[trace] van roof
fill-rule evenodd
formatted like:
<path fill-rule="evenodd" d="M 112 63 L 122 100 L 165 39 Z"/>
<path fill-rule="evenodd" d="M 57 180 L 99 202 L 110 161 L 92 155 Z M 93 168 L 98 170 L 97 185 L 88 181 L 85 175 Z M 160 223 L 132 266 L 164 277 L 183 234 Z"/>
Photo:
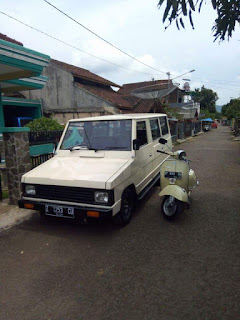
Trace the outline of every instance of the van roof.
<path fill-rule="evenodd" d="M 108 120 L 126 120 L 133 119 L 135 120 L 140 119 L 155 118 L 161 116 L 167 116 L 166 114 L 160 113 L 137 113 L 135 114 L 123 114 L 111 115 L 92 117 L 88 117 L 84 118 L 74 119 L 69 120 L 70 122 L 85 121 L 96 121 L 103 120 L 101 121 Z"/>

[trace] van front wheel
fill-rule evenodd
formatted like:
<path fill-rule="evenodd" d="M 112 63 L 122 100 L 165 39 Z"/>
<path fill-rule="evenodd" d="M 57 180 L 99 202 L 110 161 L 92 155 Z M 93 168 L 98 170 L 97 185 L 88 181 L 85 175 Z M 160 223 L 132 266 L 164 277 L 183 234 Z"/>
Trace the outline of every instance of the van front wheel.
<path fill-rule="evenodd" d="M 122 195 L 121 205 L 121 209 L 120 210 L 113 218 L 114 223 L 118 225 L 123 226 L 127 225 L 130 221 L 131 220 L 134 207 L 134 202 L 135 197 L 133 191 L 129 189 L 125 189 Z"/>

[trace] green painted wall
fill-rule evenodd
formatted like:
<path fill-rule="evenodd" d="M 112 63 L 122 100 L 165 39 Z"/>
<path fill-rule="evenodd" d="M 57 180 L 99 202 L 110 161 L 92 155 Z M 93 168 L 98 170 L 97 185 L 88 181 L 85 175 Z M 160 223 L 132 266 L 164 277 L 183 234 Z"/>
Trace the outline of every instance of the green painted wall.
<path fill-rule="evenodd" d="M 30 71 L 29 77 L 30 76 L 38 76 L 42 73 L 43 67 L 49 63 L 50 59 L 51 58 L 47 55 L 43 54 L 12 43 L 2 40 L 0 40 L 0 44 L 1 48 L 5 51 L 5 55 L 1 54 L 0 57 L 0 63 L 7 65 L 15 66 L 16 67 L 22 69 L 23 72 L 27 70 Z M 20 57 L 19 59 L 15 58 L 12 57 L 12 52 L 16 53 L 16 49 Z M 29 62 L 29 58 L 31 58 L 31 62 Z M 21 77 L 25 77 L 24 75 Z"/>
<path fill-rule="evenodd" d="M 40 118 L 42 115 L 41 101 L 37 100 L 24 99 L 16 98 L 8 98 L 10 97 L 4 98 L 3 96 L 2 102 L 2 106 L 5 124 L 0 126 L 5 127 L 3 126 L 10 127 L 18 126 L 16 118 L 19 117 L 30 117 L 34 119 Z"/>
<path fill-rule="evenodd" d="M 50 143 L 51 144 L 36 145 L 30 146 L 29 153 L 30 151 L 30 156 L 36 156 L 44 154 L 53 153 L 54 149 L 54 144 Z"/>
<path fill-rule="evenodd" d="M 33 50 L 25 47 L 23 46 L 18 45 L 11 42 L 6 41 L 1 39 L 0 42 L 0 44 L 7 46 L 15 50 L 22 51 L 23 56 L 25 51 L 25 54 L 29 54 L 28 53 L 35 55 L 37 60 L 38 59 L 41 60 L 41 58 L 49 60 L 51 59 L 49 55 L 44 54 Z"/>
<path fill-rule="evenodd" d="M 3 111 L 2 96 L 1 91 L 1 87 L 0 90 L 0 128 L 3 127 L 5 127 L 4 115 Z"/>

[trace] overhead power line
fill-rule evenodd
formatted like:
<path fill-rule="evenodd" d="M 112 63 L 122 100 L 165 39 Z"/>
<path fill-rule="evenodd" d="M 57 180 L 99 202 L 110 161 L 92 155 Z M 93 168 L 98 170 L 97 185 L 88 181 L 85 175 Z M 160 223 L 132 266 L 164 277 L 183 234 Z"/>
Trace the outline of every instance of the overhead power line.
<path fill-rule="evenodd" d="M 83 28 L 85 29 L 94 35 L 98 38 L 106 43 L 132 59 L 152 69 L 161 73 L 166 74 L 166 72 L 161 71 L 141 61 L 133 56 L 129 54 L 125 51 L 119 48 L 110 42 L 94 32 L 95 31 L 90 30 L 89 28 L 85 26 L 81 23 L 73 18 L 63 11 L 55 6 L 53 4 L 46 0 L 42 0 L 64 15 L 79 25 Z"/>
<path fill-rule="evenodd" d="M 57 41 L 81 52 L 89 55 L 97 59 L 107 63 L 115 66 L 121 68 L 131 71 L 153 76 L 154 75 L 158 75 L 156 74 L 148 73 L 141 71 L 136 70 L 111 62 L 105 59 L 99 57 L 93 54 L 83 50 L 66 42 L 47 33 L 34 27 L 29 25 L 14 17 L 13 17 L 10 15 L 1 11 L 0 12 L 0 13 L 22 24 L 25 26 L 34 30 Z"/>

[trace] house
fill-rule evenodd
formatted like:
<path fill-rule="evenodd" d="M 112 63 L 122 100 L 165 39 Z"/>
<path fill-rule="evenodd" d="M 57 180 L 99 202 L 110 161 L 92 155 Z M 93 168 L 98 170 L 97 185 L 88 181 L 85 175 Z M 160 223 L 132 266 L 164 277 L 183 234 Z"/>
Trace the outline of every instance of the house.
<path fill-rule="evenodd" d="M 171 109 L 179 114 L 183 120 L 188 120 L 197 121 L 199 120 L 200 112 L 200 103 L 197 103 L 191 100 L 190 101 L 181 103 L 171 103 L 169 104 L 170 110 L 171 113 Z"/>
<path fill-rule="evenodd" d="M 45 69 L 43 73 L 49 80 L 44 89 L 26 92 L 22 92 L 27 99 L 41 99 L 44 115 L 48 115 L 52 114 L 59 122 L 65 124 L 69 119 L 90 116 L 95 116 L 107 114 L 145 112 L 164 112 L 159 102 L 152 99 L 144 100 L 135 96 L 128 92 L 121 92 L 121 86 L 87 70 L 67 63 L 52 59 L 50 63 Z"/>
<path fill-rule="evenodd" d="M 184 102 L 186 94 L 185 90 L 181 90 L 178 85 L 171 80 L 155 80 L 151 81 L 125 84 L 120 88 L 119 93 L 131 95 L 145 100 L 159 101 L 160 104 L 167 104 L 169 116 L 171 117 L 171 110 L 180 115 L 182 119 L 187 120 L 197 120 L 200 113 L 200 104 L 192 101 Z"/>
<path fill-rule="evenodd" d="M 43 69 L 50 61 L 50 57 L 41 53 L 32 50 L 24 47 L 21 43 L 0 33 L 0 132 L 3 137 L 3 141 L 0 141 L 0 162 L 4 159 L 5 163 L 0 166 L 1 176 L 4 176 L 3 181 L 8 182 L 9 204 L 16 205 L 21 196 L 21 178 L 23 174 L 31 169 L 29 150 L 28 134 L 29 128 L 22 128 L 21 120 L 25 120 L 31 118 L 39 116 L 38 111 L 42 112 L 38 105 L 39 101 L 28 100 L 17 97 L 16 92 L 20 90 L 28 90 L 41 88 L 45 85 L 47 78 L 41 76 Z M 9 97 L 10 92 L 14 94 L 14 97 Z"/>
<path fill-rule="evenodd" d="M 39 118 L 43 115 L 47 116 L 52 115 L 57 119 L 59 123 L 65 124 L 69 119 L 108 114 L 125 113 L 137 113 L 164 112 L 160 99 L 154 99 L 151 97 L 143 97 L 135 95 L 125 85 L 123 91 L 121 86 L 87 70 L 64 62 L 53 59 L 48 60 L 42 72 L 42 76 L 32 77 L 30 79 L 28 74 L 24 74 L 25 77 L 15 79 L 1 84 L 1 89 L 3 93 L 2 108 L 4 112 L 5 122 L 6 126 L 22 126 L 31 119 Z M 0 38 L 13 44 L 24 48 L 22 43 L 10 38 L 5 35 L 0 34 Z"/>
<path fill-rule="evenodd" d="M 125 84 L 120 88 L 119 93 L 126 94 L 130 94 L 136 97 L 143 99 L 152 99 L 160 101 L 162 103 L 180 103 L 183 101 L 184 91 L 179 88 L 177 84 L 173 83 L 172 80 L 153 80 L 149 81 Z"/>
<path fill-rule="evenodd" d="M 22 43 L 10 38 L 5 35 L 0 33 L 0 133 L 7 127 L 19 127 L 23 125 L 24 120 L 37 118 L 41 116 L 41 101 L 37 100 L 26 100 L 23 96 L 18 93 L 18 91 L 23 90 L 42 89 L 47 81 L 46 77 L 41 76 L 43 68 L 49 63 L 50 57 L 41 53 L 32 50 L 24 47 Z"/>

